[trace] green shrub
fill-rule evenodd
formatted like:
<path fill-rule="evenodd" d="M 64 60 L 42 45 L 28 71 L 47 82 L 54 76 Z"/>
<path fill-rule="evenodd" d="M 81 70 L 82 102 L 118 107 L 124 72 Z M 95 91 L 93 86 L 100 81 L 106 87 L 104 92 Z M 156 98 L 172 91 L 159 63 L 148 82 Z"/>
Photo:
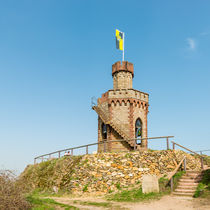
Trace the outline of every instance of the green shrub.
<path fill-rule="evenodd" d="M 87 192 L 88 188 L 88 184 L 84 186 L 83 191 L 83 192 Z"/>
<path fill-rule="evenodd" d="M 195 192 L 194 197 L 196 198 L 200 196 L 202 196 L 200 195 L 204 192 L 205 186 L 203 183 L 199 183 Z"/>
<path fill-rule="evenodd" d="M 116 186 L 116 187 L 119 191 L 121 188 L 120 183 L 117 183 Z"/>
<path fill-rule="evenodd" d="M 169 184 L 168 186 L 169 180 L 167 178 L 163 177 L 162 176 L 159 180 L 159 186 L 160 192 L 169 192 L 170 190 Z"/>
<path fill-rule="evenodd" d="M 210 197 L 210 169 L 207 170 L 206 169 L 203 173 L 203 176 L 201 181 L 197 187 L 196 191 L 194 195 L 195 198 L 202 196 L 200 197 Z"/>

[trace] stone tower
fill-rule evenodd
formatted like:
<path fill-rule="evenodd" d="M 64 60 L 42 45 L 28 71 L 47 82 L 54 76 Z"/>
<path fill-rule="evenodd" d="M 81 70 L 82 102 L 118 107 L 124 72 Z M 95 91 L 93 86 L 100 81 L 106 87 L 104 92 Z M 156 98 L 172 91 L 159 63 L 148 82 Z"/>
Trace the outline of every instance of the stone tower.
<path fill-rule="evenodd" d="M 109 90 L 103 94 L 101 98 L 98 98 L 97 103 L 92 108 L 97 112 L 98 116 L 98 142 L 106 142 L 103 144 L 99 144 L 98 148 L 98 152 L 109 151 L 109 152 L 122 151 L 130 151 L 136 149 L 143 150 L 147 149 L 147 140 L 145 139 L 141 140 L 141 138 L 147 137 L 147 123 L 148 105 L 149 95 L 140 91 L 133 89 L 132 85 L 132 81 L 134 76 L 134 71 L 133 64 L 127 61 L 121 62 L 119 61 L 112 65 L 113 89 Z M 114 140 L 118 140 L 123 139 L 127 141 L 119 142 L 111 142 Z M 137 139 L 132 141 L 128 139 Z"/>

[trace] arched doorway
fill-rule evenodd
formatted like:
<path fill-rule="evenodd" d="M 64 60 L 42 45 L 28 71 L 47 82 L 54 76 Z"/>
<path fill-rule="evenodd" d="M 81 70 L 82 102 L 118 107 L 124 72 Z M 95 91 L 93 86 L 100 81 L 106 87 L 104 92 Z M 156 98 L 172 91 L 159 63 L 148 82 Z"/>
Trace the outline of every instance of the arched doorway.
<path fill-rule="evenodd" d="M 137 138 L 136 142 L 139 146 L 141 143 L 140 139 L 142 138 L 142 122 L 140 118 L 139 117 L 136 121 L 135 126 L 135 138 Z"/>

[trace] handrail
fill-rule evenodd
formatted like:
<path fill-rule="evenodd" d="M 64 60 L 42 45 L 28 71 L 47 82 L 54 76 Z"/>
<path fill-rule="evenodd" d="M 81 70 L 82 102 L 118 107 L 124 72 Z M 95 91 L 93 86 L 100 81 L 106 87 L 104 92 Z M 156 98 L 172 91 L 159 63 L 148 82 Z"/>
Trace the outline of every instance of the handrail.
<path fill-rule="evenodd" d="M 199 154 L 181 145 L 173 141 L 172 142 L 173 146 L 173 150 L 175 150 L 175 145 L 176 145 L 192 153 L 194 153 L 194 154 L 199 156 L 201 160 L 201 169 L 204 169 L 203 158 L 204 157 Z"/>
<path fill-rule="evenodd" d="M 60 156 L 61 152 L 70 151 L 71 151 L 71 155 L 73 155 L 73 150 L 81 148 L 85 148 L 86 146 L 86 154 L 88 154 L 88 147 L 91 146 L 103 144 L 104 144 L 104 147 L 107 142 L 122 142 L 138 140 L 147 139 L 151 140 L 154 139 L 166 139 L 167 141 L 167 150 L 168 148 L 168 140 L 169 138 L 173 138 L 175 136 L 162 136 L 158 137 L 147 137 L 139 139 L 135 138 L 136 139 L 125 139 L 113 140 L 105 139 L 102 141 L 90 144 L 74 147 L 64 149 L 55 151 L 53 152 L 47 153 L 43 155 L 38 156 L 34 158 L 34 165 L 36 162 L 36 160 L 42 158 L 46 156 L 50 156 L 49 157 L 54 154 L 58 153 L 58 157 L 60 158 Z M 106 148 L 105 149 L 106 151 Z"/>
<path fill-rule="evenodd" d="M 185 155 L 183 158 L 174 170 L 174 171 L 171 172 L 167 177 L 168 180 L 170 181 L 172 177 L 176 174 L 181 165 L 186 159 Z"/>
<path fill-rule="evenodd" d="M 210 150 L 210 149 L 205 150 L 196 151 L 194 152 L 199 152 L 201 156 L 202 155 L 206 155 L 202 153 L 205 152 L 209 152 Z"/>
<path fill-rule="evenodd" d="M 175 175 L 182 164 L 183 162 L 184 164 L 184 171 L 186 171 L 186 158 L 184 155 L 183 159 L 182 159 L 174 170 L 174 171 L 171 172 L 167 177 L 167 178 L 170 183 L 171 189 L 171 193 L 173 190 L 173 176 Z M 168 185 L 168 182 L 167 183 Z"/>
<path fill-rule="evenodd" d="M 200 156 L 200 154 L 196 153 L 196 152 L 189 149 L 173 141 L 172 140 L 173 148 L 174 150 L 175 148 L 174 144 L 175 145 L 176 145 L 184 149 L 189 151 L 190 152 Z"/>
<path fill-rule="evenodd" d="M 121 120 L 117 117 L 116 116 L 113 118 L 117 120 L 113 121 L 115 120 L 111 120 L 112 123 L 116 123 L 116 125 L 120 127 L 121 130 L 124 128 L 122 120 Z M 107 111 L 100 105 L 102 104 L 95 104 L 97 105 L 93 105 L 95 106 L 102 110 L 102 111 L 104 114 L 107 119 L 108 117 L 109 122 L 110 121 L 110 117 L 108 116 Z M 127 134 L 126 135 L 127 137 Z"/>

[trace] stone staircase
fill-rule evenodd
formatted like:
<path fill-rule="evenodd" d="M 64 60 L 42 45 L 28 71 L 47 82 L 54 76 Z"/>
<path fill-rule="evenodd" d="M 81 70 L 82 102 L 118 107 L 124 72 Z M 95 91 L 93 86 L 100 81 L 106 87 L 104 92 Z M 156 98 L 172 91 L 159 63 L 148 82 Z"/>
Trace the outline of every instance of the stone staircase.
<path fill-rule="evenodd" d="M 193 196 L 195 192 L 199 182 L 201 181 L 202 176 L 202 172 L 200 171 L 186 171 L 186 174 L 185 174 L 179 179 L 177 188 L 175 190 L 173 193 L 173 195 L 180 196 Z"/>
<path fill-rule="evenodd" d="M 98 106 L 92 106 L 92 109 L 95 110 L 98 115 L 104 123 L 110 125 L 123 139 L 128 140 L 126 141 L 132 150 L 133 148 L 134 150 L 134 143 L 133 141 L 129 141 L 128 142 L 129 137 L 124 131 L 123 127 L 119 125 L 120 124 L 120 120 L 119 120 L 119 124 L 117 124 L 116 123 L 116 122 L 110 120 L 109 116 L 103 108 L 97 105 Z M 136 146 L 137 149 L 141 146 L 137 145 Z"/>

